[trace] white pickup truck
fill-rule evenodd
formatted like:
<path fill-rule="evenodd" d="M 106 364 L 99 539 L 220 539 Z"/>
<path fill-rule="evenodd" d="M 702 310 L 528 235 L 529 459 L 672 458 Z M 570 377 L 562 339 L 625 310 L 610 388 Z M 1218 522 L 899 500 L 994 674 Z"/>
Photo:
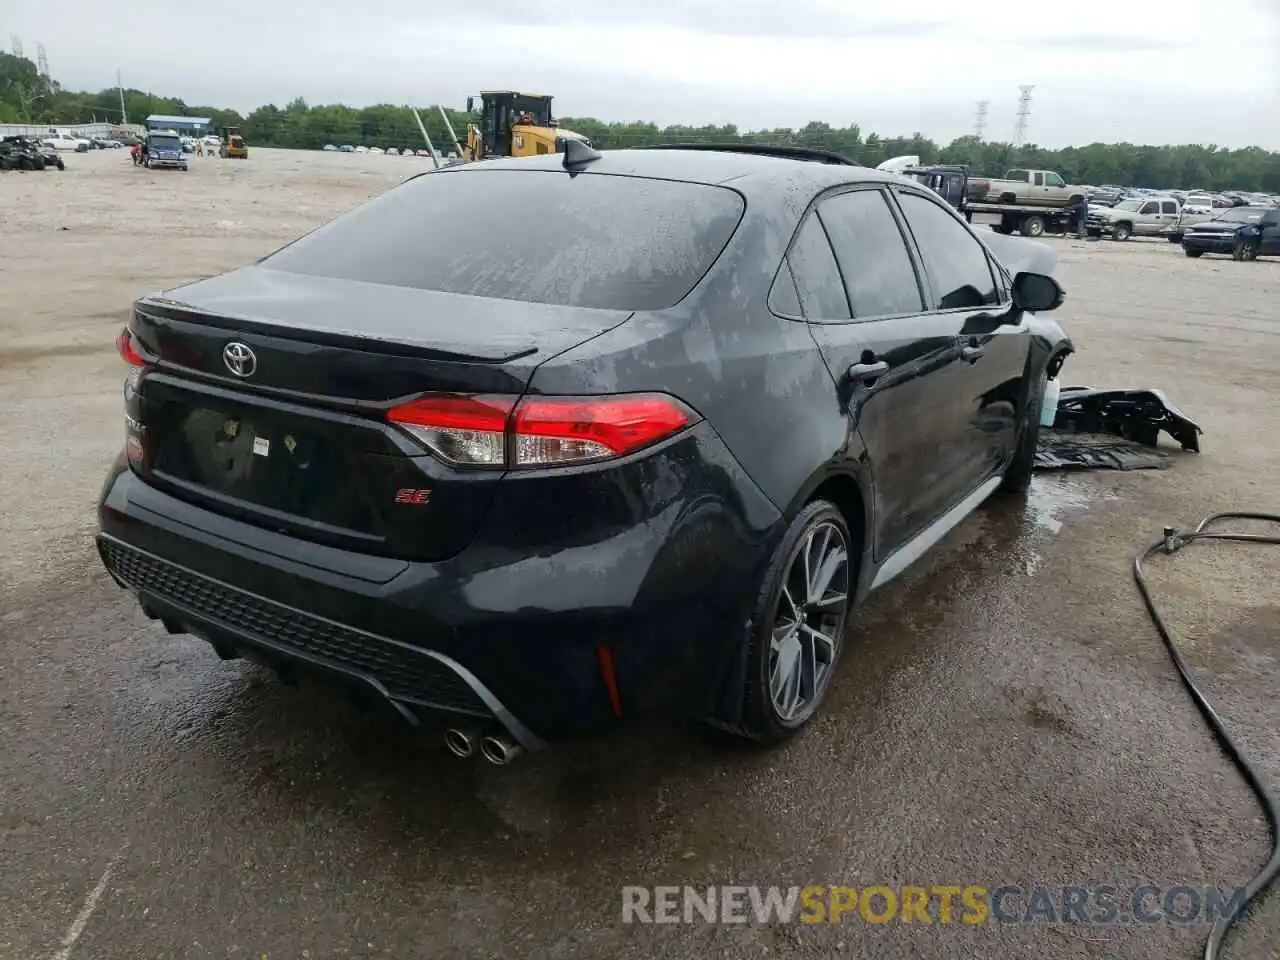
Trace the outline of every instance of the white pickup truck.
<path fill-rule="evenodd" d="M 973 188 L 972 199 L 979 203 L 1001 203 L 1061 208 L 1071 206 L 1086 194 L 1084 187 L 1068 184 L 1061 175 L 1051 170 L 1013 169 L 1006 172 L 1004 178 L 987 180 L 974 179 L 970 181 Z"/>
<path fill-rule="evenodd" d="M 78 152 L 87 152 L 90 148 L 90 142 L 86 139 L 75 136 L 65 131 L 58 131 L 41 138 L 40 142 L 57 150 L 66 150 Z"/>

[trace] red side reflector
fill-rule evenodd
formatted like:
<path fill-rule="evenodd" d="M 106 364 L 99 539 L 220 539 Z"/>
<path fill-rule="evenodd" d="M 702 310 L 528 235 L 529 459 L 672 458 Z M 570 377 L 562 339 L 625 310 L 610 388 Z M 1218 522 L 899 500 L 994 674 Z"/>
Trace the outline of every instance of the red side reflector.
<path fill-rule="evenodd" d="M 602 676 L 613 713 L 617 718 L 622 716 L 622 705 L 616 675 L 612 651 L 610 647 L 604 644 L 597 644 L 597 652 Z"/>
<path fill-rule="evenodd" d="M 122 359 L 131 366 L 138 367 L 145 366 L 146 361 L 134 345 L 131 331 L 126 326 L 116 338 L 117 350 Z"/>

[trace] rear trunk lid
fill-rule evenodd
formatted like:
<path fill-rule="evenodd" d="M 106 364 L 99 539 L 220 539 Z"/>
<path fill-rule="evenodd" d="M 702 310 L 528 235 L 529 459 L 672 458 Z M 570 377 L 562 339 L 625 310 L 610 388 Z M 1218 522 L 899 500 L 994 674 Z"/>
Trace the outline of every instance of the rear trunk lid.
<path fill-rule="evenodd" d="M 138 301 L 130 326 L 148 364 L 127 400 L 130 417 L 141 427 L 144 455 L 133 467 L 147 482 L 220 513 L 319 542 L 406 559 L 439 560 L 459 552 L 473 538 L 486 513 L 501 470 L 456 469 L 431 456 L 412 436 L 387 421 L 386 412 L 403 400 L 431 392 L 521 395 L 538 364 L 623 322 L 630 312 L 521 302 L 288 273 L 253 266 Z"/>

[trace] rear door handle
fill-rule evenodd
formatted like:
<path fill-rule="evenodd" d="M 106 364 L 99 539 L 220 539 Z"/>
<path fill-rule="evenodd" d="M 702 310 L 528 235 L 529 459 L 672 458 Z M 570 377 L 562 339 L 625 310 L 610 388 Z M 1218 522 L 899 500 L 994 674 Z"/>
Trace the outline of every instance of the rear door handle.
<path fill-rule="evenodd" d="M 889 364 L 884 360 L 866 363 L 857 363 L 850 365 L 846 373 L 846 380 L 853 385 L 870 385 L 889 371 Z"/>
<path fill-rule="evenodd" d="M 966 346 L 962 348 L 961 354 L 963 359 L 971 364 L 975 362 L 985 354 L 985 348 L 978 346 Z"/>

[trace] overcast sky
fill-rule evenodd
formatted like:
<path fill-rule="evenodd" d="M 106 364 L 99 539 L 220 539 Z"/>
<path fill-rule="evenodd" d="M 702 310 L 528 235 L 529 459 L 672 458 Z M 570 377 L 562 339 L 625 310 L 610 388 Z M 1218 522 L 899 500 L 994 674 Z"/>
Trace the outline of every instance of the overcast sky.
<path fill-rule="evenodd" d="M 976 100 L 989 100 L 988 139 L 1012 138 L 1019 84 L 1035 84 L 1028 139 L 1054 147 L 1093 141 L 1195 142 L 1280 149 L 1280 0 L 1079 0 L 983 3 L 946 0 L 318 0 L 0 0 L 0 25 L 19 37 L 31 59 L 42 42 L 52 74 L 68 87 L 96 90 L 114 84 L 118 68 L 126 85 L 241 111 L 302 96 L 313 103 L 442 102 L 462 107 L 467 95 L 483 88 L 511 88 L 554 94 L 557 115 L 694 124 L 734 122 L 744 129 L 801 125 L 812 119 L 893 135 L 920 131 L 944 142 L 973 131 Z"/>

